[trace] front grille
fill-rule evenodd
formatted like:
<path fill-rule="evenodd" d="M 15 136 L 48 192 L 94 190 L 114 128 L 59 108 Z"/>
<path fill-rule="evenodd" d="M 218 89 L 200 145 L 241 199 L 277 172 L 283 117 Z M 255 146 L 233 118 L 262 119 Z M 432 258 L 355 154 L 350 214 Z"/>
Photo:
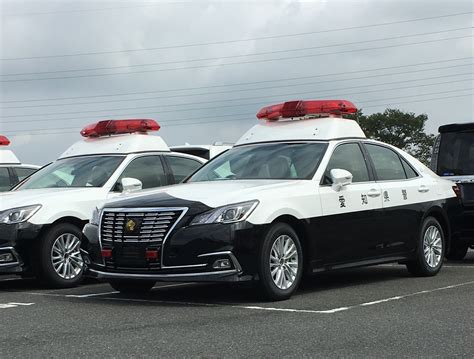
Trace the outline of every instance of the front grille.
<path fill-rule="evenodd" d="M 118 212 L 105 210 L 102 217 L 101 228 L 101 239 L 103 243 L 112 242 L 123 242 L 158 243 L 162 242 L 169 232 L 181 217 L 185 209 L 179 209 L 167 210 L 166 208 L 162 210 L 138 212 L 130 211 L 122 211 Z"/>

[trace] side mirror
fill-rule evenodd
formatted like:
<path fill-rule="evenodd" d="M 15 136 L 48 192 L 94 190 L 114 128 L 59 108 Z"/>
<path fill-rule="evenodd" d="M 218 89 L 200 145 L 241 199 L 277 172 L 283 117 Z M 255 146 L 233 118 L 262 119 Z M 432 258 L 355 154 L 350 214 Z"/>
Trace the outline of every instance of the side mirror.
<path fill-rule="evenodd" d="M 352 183 L 352 180 L 353 176 L 349 171 L 342 169 L 331 169 L 330 174 L 332 182 L 332 187 L 336 192 L 340 191 L 343 187 L 348 185 Z"/>
<path fill-rule="evenodd" d="M 142 182 L 139 180 L 135 178 L 131 178 L 125 177 L 126 178 L 122 178 L 120 182 L 121 184 L 122 189 L 122 193 L 129 193 L 138 191 L 142 190 Z"/>

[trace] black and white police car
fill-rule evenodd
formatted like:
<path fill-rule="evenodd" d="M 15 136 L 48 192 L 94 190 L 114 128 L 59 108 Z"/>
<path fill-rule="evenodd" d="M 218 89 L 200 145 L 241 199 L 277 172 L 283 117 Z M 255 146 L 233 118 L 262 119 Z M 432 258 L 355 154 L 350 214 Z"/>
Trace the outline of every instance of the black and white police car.
<path fill-rule="evenodd" d="M 11 191 L 0 195 L 0 274 L 11 273 L 37 276 L 49 285 L 57 287 L 68 287 L 78 284 L 84 271 L 84 262 L 80 251 L 81 230 L 88 220 L 95 207 L 109 199 L 122 196 L 128 193 L 178 183 L 202 165 L 206 161 L 198 157 L 171 152 L 161 137 L 146 134 L 150 131 L 158 131 L 159 125 L 153 120 L 132 119 L 134 120 L 106 120 L 88 126 L 81 131 L 85 139 L 74 144 L 61 155 L 58 160 L 36 172 Z"/>
<path fill-rule="evenodd" d="M 439 175 L 456 183 L 457 185 L 456 189 L 462 205 L 454 212 L 450 215 L 452 224 L 452 239 L 447 254 L 447 259 L 460 260 L 466 256 L 469 247 L 474 248 L 474 123 L 462 123 L 460 124 L 450 124 L 439 127 L 439 134 L 434 145 L 431 163 L 431 169 Z"/>
<path fill-rule="evenodd" d="M 9 139 L 7 137 L 0 135 L 0 192 L 4 192 L 9 190 L 24 179 L 29 176 L 40 168 L 40 166 L 26 164 L 22 164 L 13 151 L 6 148 L 10 143 Z"/>
<path fill-rule="evenodd" d="M 118 291 L 148 291 L 156 281 L 237 281 L 258 280 L 261 288 L 269 299 L 278 300 L 290 297 L 299 285 L 303 272 L 312 273 L 335 269 L 391 262 L 403 262 L 414 275 L 429 276 L 437 274 L 442 265 L 446 243 L 449 239 L 448 207 L 459 205 L 451 182 L 442 179 L 417 160 L 393 146 L 367 139 L 357 122 L 341 117 L 357 111 L 351 102 L 342 100 L 320 101 L 293 101 L 263 108 L 257 115 L 261 122 L 243 135 L 233 148 L 210 161 L 180 185 L 109 202 L 94 212 L 92 220 L 83 230 L 87 240 L 91 274 L 106 280 Z"/>

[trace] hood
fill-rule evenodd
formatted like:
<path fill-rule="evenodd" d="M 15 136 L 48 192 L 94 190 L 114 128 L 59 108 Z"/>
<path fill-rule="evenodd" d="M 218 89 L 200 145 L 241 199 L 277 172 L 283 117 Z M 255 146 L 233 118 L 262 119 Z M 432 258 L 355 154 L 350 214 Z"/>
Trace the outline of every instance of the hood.
<path fill-rule="evenodd" d="M 0 211 L 24 206 L 40 204 L 43 205 L 52 205 L 60 203 L 63 204 L 67 201 L 70 202 L 78 200 L 82 200 L 85 198 L 91 198 L 98 197 L 98 194 L 102 192 L 102 188 L 91 187 L 87 188 L 56 188 L 34 189 L 29 189 L 6 192 L 2 192 L 0 195 Z"/>
<path fill-rule="evenodd" d="M 275 193 L 283 193 L 287 192 L 289 188 L 303 181 L 297 180 L 222 180 L 224 181 L 200 182 L 188 183 L 171 186 L 139 194 L 129 195 L 121 199 L 112 201 L 107 203 L 107 207 L 153 207 L 182 205 L 186 202 L 198 202 L 212 208 L 235 203 L 264 198 L 266 195 L 275 197 Z M 281 191 L 277 190 L 281 187 Z"/>

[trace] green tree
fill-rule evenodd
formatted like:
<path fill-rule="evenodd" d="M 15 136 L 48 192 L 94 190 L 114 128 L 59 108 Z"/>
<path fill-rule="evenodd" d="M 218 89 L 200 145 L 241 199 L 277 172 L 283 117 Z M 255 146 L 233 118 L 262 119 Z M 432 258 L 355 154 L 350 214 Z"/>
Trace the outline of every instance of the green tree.
<path fill-rule="evenodd" d="M 428 116 L 425 114 L 416 115 L 410 112 L 404 112 L 397 109 L 387 109 L 382 113 L 376 113 L 366 116 L 359 110 L 352 118 L 359 122 L 359 124 L 365 133 L 367 137 L 393 145 L 409 153 L 424 163 L 428 165 L 431 155 L 431 150 L 435 140 L 435 135 L 425 133 L 425 127 Z"/>

